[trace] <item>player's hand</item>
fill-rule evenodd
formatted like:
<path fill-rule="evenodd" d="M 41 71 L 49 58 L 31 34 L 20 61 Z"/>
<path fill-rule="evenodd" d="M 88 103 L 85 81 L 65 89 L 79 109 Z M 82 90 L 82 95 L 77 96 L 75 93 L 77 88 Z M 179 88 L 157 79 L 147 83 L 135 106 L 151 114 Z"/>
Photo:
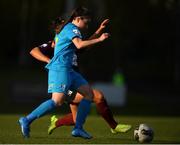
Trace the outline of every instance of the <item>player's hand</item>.
<path fill-rule="evenodd" d="M 104 40 L 109 38 L 110 34 L 108 33 L 103 33 L 99 38 L 100 41 L 104 41 Z"/>
<path fill-rule="evenodd" d="M 109 22 L 111 20 L 107 19 L 106 19 L 101 23 L 100 28 L 103 29 L 104 29 Z"/>

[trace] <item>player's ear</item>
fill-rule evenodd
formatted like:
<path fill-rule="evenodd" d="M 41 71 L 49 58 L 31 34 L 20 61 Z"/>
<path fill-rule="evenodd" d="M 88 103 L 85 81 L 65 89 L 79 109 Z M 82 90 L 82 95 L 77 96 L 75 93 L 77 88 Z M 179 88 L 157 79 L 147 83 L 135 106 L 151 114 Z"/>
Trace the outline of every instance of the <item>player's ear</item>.
<path fill-rule="evenodd" d="M 79 23 L 81 19 L 80 17 L 76 17 L 76 21 Z"/>

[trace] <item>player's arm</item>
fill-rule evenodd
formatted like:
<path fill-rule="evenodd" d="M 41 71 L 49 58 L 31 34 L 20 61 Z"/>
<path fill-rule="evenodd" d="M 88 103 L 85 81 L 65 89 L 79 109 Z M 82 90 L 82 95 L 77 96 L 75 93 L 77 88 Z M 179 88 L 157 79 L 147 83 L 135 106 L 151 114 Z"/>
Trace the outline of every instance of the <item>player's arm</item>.
<path fill-rule="evenodd" d="M 50 59 L 49 57 L 45 55 L 40 51 L 39 47 L 34 47 L 36 48 L 33 48 L 30 52 L 31 55 L 38 60 L 44 62 L 49 63 Z"/>
<path fill-rule="evenodd" d="M 109 23 L 109 19 L 105 19 L 100 25 L 98 29 L 96 31 L 89 39 L 90 40 L 96 38 L 98 38 L 102 33 L 104 29 L 107 25 Z"/>
<path fill-rule="evenodd" d="M 77 37 L 73 38 L 72 40 L 74 44 L 77 48 L 77 49 L 81 49 L 91 46 L 95 44 L 103 41 L 109 37 L 109 34 L 108 33 L 104 33 L 98 38 L 97 38 L 89 40 L 82 40 L 81 38 Z"/>

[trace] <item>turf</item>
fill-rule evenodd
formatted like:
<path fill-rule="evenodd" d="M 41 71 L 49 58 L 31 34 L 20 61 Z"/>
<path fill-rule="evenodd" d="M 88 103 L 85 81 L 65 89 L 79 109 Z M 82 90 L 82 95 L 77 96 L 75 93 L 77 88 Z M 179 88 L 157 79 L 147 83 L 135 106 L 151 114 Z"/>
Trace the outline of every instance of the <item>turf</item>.
<path fill-rule="evenodd" d="M 109 128 L 103 119 L 98 116 L 94 116 L 90 115 L 86 123 L 85 128 L 87 131 L 93 135 L 93 139 L 87 140 L 79 138 L 75 138 L 71 136 L 71 131 L 73 127 L 62 127 L 55 130 L 52 135 L 47 135 L 47 129 L 49 122 L 49 116 L 44 117 L 34 122 L 31 127 L 31 137 L 28 139 L 24 139 L 21 134 L 19 126 L 17 122 L 18 118 L 22 115 L 0 115 L 0 144 L 16 144 L 14 143 L 23 144 L 79 144 L 122 144 L 137 143 L 133 138 L 133 131 L 136 126 L 141 123 L 146 123 L 154 129 L 155 135 L 154 139 L 152 143 L 180 143 L 180 137 L 179 139 L 180 131 L 180 117 L 144 117 L 122 116 L 115 116 L 116 120 L 120 122 L 131 124 L 133 125 L 133 129 L 126 133 L 119 134 L 115 135 L 111 133 Z"/>

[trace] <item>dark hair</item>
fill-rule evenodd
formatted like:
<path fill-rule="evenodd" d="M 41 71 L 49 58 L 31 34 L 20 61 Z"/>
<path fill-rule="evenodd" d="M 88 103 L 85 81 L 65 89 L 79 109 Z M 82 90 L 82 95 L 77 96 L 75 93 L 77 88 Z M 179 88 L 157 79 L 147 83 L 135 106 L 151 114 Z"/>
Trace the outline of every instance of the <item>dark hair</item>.
<path fill-rule="evenodd" d="M 92 14 L 91 13 L 88 9 L 82 6 L 81 6 L 77 8 L 76 8 L 72 13 L 70 18 L 69 18 L 68 22 L 72 22 L 75 17 L 91 17 Z"/>
<path fill-rule="evenodd" d="M 57 17 L 56 19 L 51 22 L 51 27 L 50 25 L 51 30 L 57 34 L 60 32 L 61 28 L 65 22 L 65 20 L 61 17 Z"/>
<path fill-rule="evenodd" d="M 67 23 L 72 22 L 74 18 L 79 17 L 87 17 L 91 18 L 92 15 L 90 11 L 86 8 L 82 6 L 78 7 L 72 12 L 72 13 L 69 19 L 67 20 L 66 21 L 61 27 L 59 31 L 60 32 Z"/>

